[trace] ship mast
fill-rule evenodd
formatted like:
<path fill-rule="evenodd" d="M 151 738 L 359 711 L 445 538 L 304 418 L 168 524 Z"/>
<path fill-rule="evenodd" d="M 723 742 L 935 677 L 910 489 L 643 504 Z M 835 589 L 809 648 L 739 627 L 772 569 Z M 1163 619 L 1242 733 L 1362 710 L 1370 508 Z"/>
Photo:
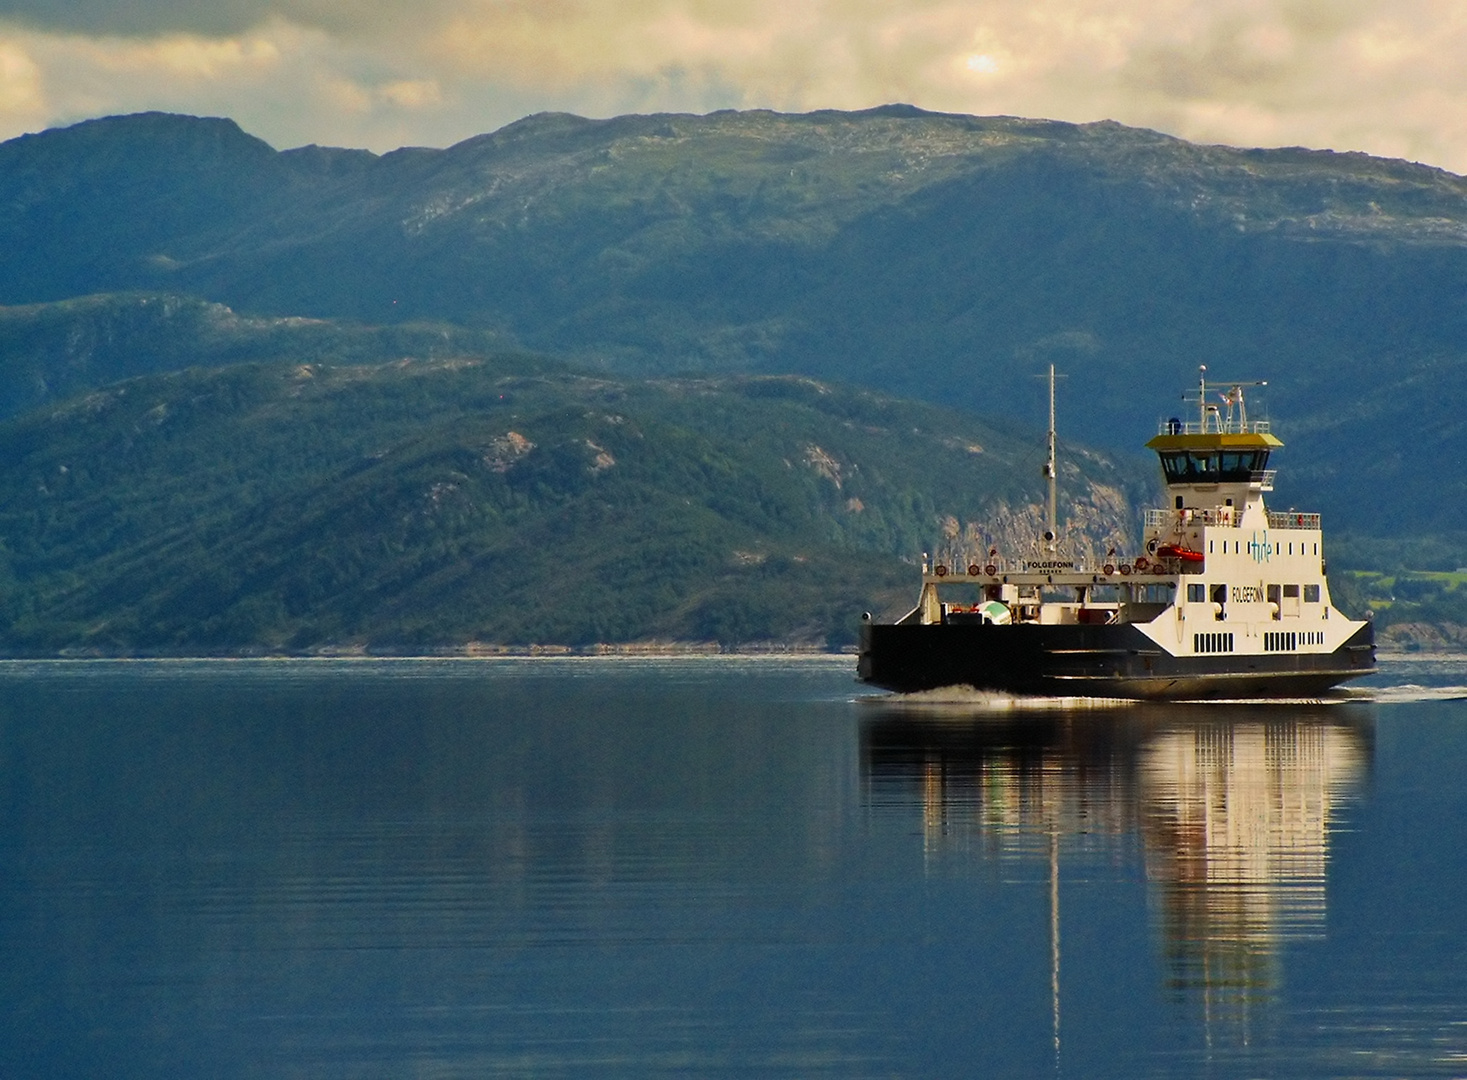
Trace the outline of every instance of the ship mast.
<path fill-rule="evenodd" d="M 1047 481 L 1047 527 L 1043 537 L 1048 551 L 1052 552 L 1056 550 L 1057 542 L 1057 483 L 1056 438 L 1055 385 L 1056 374 L 1054 365 L 1050 363 L 1048 372 L 1049 416 L 1047 446 L 1047 458 L 1044 468 L 1044 475 Z"/>

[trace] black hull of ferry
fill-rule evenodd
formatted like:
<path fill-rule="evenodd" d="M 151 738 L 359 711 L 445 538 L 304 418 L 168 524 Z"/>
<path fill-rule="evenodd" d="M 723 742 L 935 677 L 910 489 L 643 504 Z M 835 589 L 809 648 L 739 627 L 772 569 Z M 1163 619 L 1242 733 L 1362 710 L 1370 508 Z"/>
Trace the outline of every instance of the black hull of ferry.
<path fill-rule="evenodd" d="M 1332 653 L 1284 653 L 1171 656 L 1132 625 L 861 624 L 858 679 L 871 685 L 899 692 L 916 692 L 958 686 L 1016 695 L 1176 700 L 1317 697 L 1346 681 L 1375 671 L 1373 627 L 1368 623 Z"/>

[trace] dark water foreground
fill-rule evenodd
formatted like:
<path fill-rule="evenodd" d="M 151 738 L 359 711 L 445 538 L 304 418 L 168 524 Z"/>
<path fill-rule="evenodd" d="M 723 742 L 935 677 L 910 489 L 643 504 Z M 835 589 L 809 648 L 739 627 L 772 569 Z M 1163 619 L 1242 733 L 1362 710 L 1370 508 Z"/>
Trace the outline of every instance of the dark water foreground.
<path fill-rule="evenodd" d="M 1016 709 L 1008 702 L 859 700 L 848 660 L 730 660 L 0 664 L 0 1077 L 1116 1076 L 1467 1076 L 1467 740 L 1466 664 L 1388 665 L 1368 703 Z"/>

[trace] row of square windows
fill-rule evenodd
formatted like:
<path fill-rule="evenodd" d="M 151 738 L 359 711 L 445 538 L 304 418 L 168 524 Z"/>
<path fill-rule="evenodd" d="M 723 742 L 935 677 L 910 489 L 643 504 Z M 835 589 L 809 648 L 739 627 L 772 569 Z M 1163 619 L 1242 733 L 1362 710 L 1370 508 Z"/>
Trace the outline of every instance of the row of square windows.
<path fill-rule="evenodd" d="M 1265 587 L 1265 601 L 1277 604 L 1284 598 L 1297 599 L 1302 595 L 1303 603 L 1319 603 L 1321 599 L 1321 586 L 1317 584 L 1306 584 L 1302 586 L 1295 584 L 1270 584 Z M 1187 583 L 1187 602 L 1207 602 L 1209 586 L 1204 583 Z M 1227 604 L 1228 587 L 1224 584 L 1211 585 L 1212 601 L 1221 604 Z"/>

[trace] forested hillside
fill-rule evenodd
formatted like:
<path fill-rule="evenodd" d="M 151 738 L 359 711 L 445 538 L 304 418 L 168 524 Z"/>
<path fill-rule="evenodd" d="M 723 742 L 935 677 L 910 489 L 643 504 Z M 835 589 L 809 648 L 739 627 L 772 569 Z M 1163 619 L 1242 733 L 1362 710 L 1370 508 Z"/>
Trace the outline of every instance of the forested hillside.
<path fill-rule="evenodd" d="M 919 553 L 998 546 L 1020 555 L 1038 534 L 1039 450 L 962 414 L 792 377 L 706 377 L 643 381 L 590 376 L 536 357 L 503 354 L 362 365 L 253 363 L 141 377 L 0 424 L 0 648 L 11 655 L 75 650 L 122 654 L 287 651 L 339 648 L 417 652 L 486 643 L 587 645 L 651 640 L 839 646 L 852 642 L 862 609 L 897 615 L 913 603 Z M 1128 543 L 1135 480 L 1102 455 L 1074 452 L 1063 474 L 1064 514 L 1091 547 Z"/>
<path fill-rule="evenodd" d="M 1456 404 L 1467 397 L 1467 181 L 1438 170 L 1351 154 L 1205 147 L 1124 126 L 943 115 L 892 106 L 862 113 L 532 118 L 443 150 L 274 149 L 225 120 L 150 114 L 93 121 L 0 145 L 0 497 L 0 649 L 16 652 L 462 648 L 467 642 L 767 641 L 846 644 L 863 607 L 892 612 L 910 601 L 911 559 L 944 546 L 1026 545 L 1037 531 L 1044 369 L 1057 364 L 1067 519 L 1083 548 L 1127 544 L 1156 468 L 1138 450 L 1207 363 L 1211 376 L 1268 379 L 1256 401 L 1285 443 L 1272 505 L 1324 511 L 1333 567 L 1377 574 L 1339 580 L 1346 601 L 1403 620 L 1428 610 L 1379 584 L 1467 566 L 1467 436 Z"/>
<path fill-rule="evenodd" d="M 244 317 L 223 305 L 181 295 L 129 293 L 86 296 L 60 302 L 0 308 L 0 418 L 135 375 L 179 370 L 193 366 L 218 367 L 241 362 L 288 359 L 298 363 L 377 363 L 406 356 L 423 358 L 486 354 L 504 347 L 503 336 L 445 325 L 397 324 L 377 327 L 333 320 L 286 317 Z"/>
<path fill-rule="evenodd" d="M 1454 403 L 1467 394 L 1467 187 L 1460 176 L 1357 154 L 1206 147 L 1123 126 L 942 115 L 893 106 L 861 113 L 634 116 L 601 121 L 543 114 L 444 150 L 407 149 L 384 155 L 314 147 L 278 152 L 228 122 L 152 114 L 97 121 L 0 144 L 0 301 L 14 306 L 141 289 L 229 305 L 238 319 L 314 319 L 371 327 L 410 324 L 468 327 L 609 372 L 796 372 L 1040 424 L 1033 375 L 1053 360 L 1070 376 L 1061 393 L 1061 430 L 1114 451 L 1133 448 L 1137 422 L 1170 414 L 1201 362 L 1218 375 L 1270 379 L 1267 404 L 1286 443 L 1277 499 L 1325 511 L 1332 530 L 1382 538 L 1409 532 L 1461 539 L 1467 469 L 1419 467 L 1467 458 Z M 136 351 L 93 366 L 94 384 L 137 371 Z M 204 363 L 230 351 L 206 347 Z"/>

